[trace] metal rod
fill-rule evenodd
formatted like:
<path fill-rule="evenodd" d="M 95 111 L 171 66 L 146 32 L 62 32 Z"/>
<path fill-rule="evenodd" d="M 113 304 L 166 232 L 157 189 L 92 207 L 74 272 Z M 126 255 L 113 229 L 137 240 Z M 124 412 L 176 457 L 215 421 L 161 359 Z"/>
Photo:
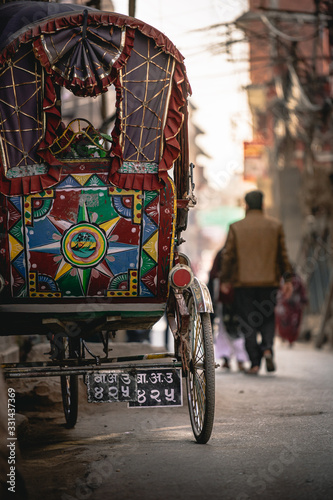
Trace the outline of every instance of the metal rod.
<path fill-rule="evenodd" d="M 58 376 L 81 375 L 91 372 L 111 371 L 116 370 L 139 370 L 148 368 L 157 370 L 163 368 L 172 369 L 182 367 L 181 361 L 175 361 L 168 363 L 143 363 L 132 365 L 134 364 L 116 363 L 116 362 L 111 365 L 103 366 L 104 365 L 96 366 L 97 365 L 82 367 L 83 366 L 61 367 L 60 366 L 46 367 L 14 368 L 4 370 L 4 374 L 5 378 L 32 378 L 39 377 Z"/>
<path fill-rule="evenodd" d="M 61 367 L 76 366 L 81 367 L 94 364 L 96 365 L 95 359 L 87 359 L 72 359 L 48 361 L 37 361 L 21 363 L 5 363 L 1 364 L 1 369 L 5 371 L 12 368 L 26 368 L 33 367 L 31 368 L 40 367 Z M 101 364 L 129 361 L 143 360 L 148 359 L 152 359 L 175 358 L 175 354 L 170 352 L 163 353 L 154 353 L 138 355 L 117 357 L 111 358 L 100 358 Z"/>

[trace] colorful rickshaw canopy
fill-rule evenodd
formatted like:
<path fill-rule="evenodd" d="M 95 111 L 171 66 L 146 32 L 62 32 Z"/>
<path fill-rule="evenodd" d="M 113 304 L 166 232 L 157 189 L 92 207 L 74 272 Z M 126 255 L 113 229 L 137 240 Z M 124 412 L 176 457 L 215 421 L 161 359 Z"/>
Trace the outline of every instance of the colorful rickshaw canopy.
<path fill-rule="evenodd" d="M 46 117 L 46 131 L 42 131 L 38 117 L 28 117 L 36 121 L 36 126 L 26 125 L 27 134 L 20 134 L 28 142 L 17 147 L 15 133 L 15 115 L 8 120 L 2 120 L 1 128 L 9 149 L 12 144 L 14 165 L 28 166 L 40 163 L 38 158 L 42 158 L 50 167 L 49 172 L 42 175 L 9 180 L 2 172 L 1 191 L 5 194 L 25 194 L 51 186 L 58 181 L 62 162 L 53 156 L 51 146 L 57 140 L 61 118 L 56 106 L 56 94 L 53 83 L 66 87 L 76 95 L 85 96 L 95 96 L 106 91 L 109 85 L 114 84 L 117 92 L 117 120 L 112 134 L 113 143 L 110 155 L 110 181 L 121 187 L 140 189 L 158 189 L 164 186 L 165 176 L 181 152 L 177 136 L 183 124 L 187 95 L 190 91 L 182 55 L 166 36 L 154 28 L 139 20 L 130 17 L 76 5 L 39 2 L 13 2 L 0 7 L 0 68 L 6 68 L 10 59 L 21 59 L 28 55 L 35 58 L 45 70 L 46 76 L 43 90 L 41 82 L 35 93 L 37 100 L 43 98 L 42 107 Z M 158 175 L 122 173 L 122 163 L 132 161 L 158 164 Z M 6 91 L 5 101 L 9 101 L 14 97 Z M 21 113 L 20 123 L 27 121 L 25 113 Z M 42 81 L 36 70 L 36 80 Z"/>

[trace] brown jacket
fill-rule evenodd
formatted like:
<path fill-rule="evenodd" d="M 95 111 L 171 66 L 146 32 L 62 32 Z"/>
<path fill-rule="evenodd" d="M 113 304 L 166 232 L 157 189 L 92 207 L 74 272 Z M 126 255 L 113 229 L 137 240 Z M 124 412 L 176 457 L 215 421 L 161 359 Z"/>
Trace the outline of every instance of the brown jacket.
<path fill-rule="evenodd" d="M 261 210 L 249 210 L 243 219 L 230 225 L 228 236 L 223 252 L 222 265 L 220 276 L 221 282 L 230 282 L 236 287 L 251 287 L 255 286 L 264 287 L 278 287 L 282 276 L 286 279 L 290 279 L 292 269 L 287 254 L 282 224 L 277 220 L 264 215 Z"/>

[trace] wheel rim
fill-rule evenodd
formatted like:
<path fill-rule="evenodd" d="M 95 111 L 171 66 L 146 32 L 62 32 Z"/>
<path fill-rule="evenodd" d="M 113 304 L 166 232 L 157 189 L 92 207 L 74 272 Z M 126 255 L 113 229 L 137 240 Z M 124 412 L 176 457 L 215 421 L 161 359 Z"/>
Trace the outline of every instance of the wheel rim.
<path fill-rule="evenodd" d="M 192 417 L 192 421 L 194 425 L 194 431 L 199 435 L 203 429 L 206 412 L 206 385 L 205 362 L 205 349 L 201 319 L 200 315 L 195 310 L 193 301 L 191 307 L 191 329 L 190 327 L 191 336 L 190 340 L 191 354 L 190 368 L 187 379 L 188 397 L 190 410 Z"/>
<path fill-rule="evenodd" d="M 70 415 L 71 394 L 70 377 L 71 376 L 62 376 L 61 378 L 62 392 L 63 402 L 64 412 L 66 417 Z M 68 340 L 65 336 L 63 339 L 63 354 L 62 352 L 63 359 L 66 359 L 70 357 L 69 352 L 69 344 Z"/>
<path fill-rule="evenodd" d="M 69 428 L 74 427 L 77 419 L 78 405 L 78 375 L 62 375 L 61 378 L 61 387 L 63 406 L 66 422 L 66 423 Z M 73 345 L 69 345 L 71 340 L 65 337 L 63 339 L 63 349 L 61 353 L 61 359 L 64 360 L 73 357 L 74 350 Z"/>
<path fill-rule="evenodd" d="M 70 380 L 70 376 L 63 376 L 61 382 L 62 382 L 63 396 L 63 403 L 65 415 L 67 417 L 70 415 L 71 411 L 71 391 Z"/>

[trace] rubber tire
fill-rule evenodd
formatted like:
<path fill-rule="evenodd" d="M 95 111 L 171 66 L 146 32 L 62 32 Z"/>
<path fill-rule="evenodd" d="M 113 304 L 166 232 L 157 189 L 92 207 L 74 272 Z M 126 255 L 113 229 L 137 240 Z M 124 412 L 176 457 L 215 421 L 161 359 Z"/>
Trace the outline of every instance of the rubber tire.
<path fill-rule="evenodd" d="M 215 364 L 213 339 L 211 322 L 209 313 L 198 313 L 192 297 L 189 302 L 190 320 L 190 336 L 192 359 L 190 363 L 190 369 L 187 374 L 186 381 L 189 411 L 192 428 L 195 439 L 200 444 L 206 444 L 210 439 L 213 427 L 215 410 Z M 199 383 L 202 388 L 204 397 L 204 408 L 200 407 L 196 404 L 197 398 L 197 388 Z M 197 366 L 198 356 L 199 354 L 203 365 L 202 369 Z"/>
<path fill-rule="evenodd" d="M 61 387 L 63 406 L 66 422 L 66 428 L 73 428 L 77 422 L 78 412 L 78 375 L 70 375 L 68 376 L 61 376 Z"/>

